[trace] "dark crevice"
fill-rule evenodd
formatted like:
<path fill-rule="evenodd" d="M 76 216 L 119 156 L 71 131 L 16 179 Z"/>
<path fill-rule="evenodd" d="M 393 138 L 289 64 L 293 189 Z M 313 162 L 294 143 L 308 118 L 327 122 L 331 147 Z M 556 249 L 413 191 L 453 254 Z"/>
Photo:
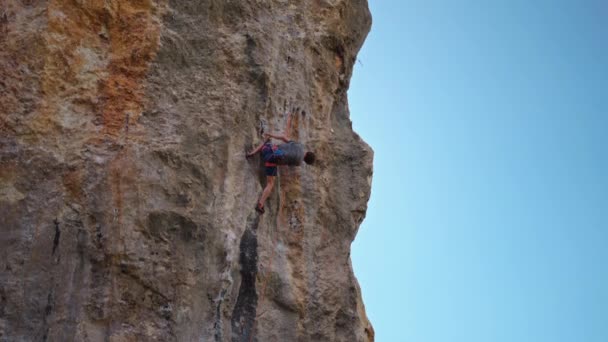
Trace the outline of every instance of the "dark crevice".
<path fill-rule="evenodd" d="M 55 227 L 55 233 L 53 243 L 52 255 L 54 255 L 59 244 L 61 232 L 59 226 L 59 222 L 56 218 L 53 222 Z"/>
<path fill-rule="evenodd" d="M 3 317 L 5 314 L 5 309 L 7 301 L 6 293 L 5 292 L 4 288 L 0 288 L 0 317 Z"/>
<path fill-rule="evenodd" d="M 48 294 L 47 299 L 47 303 L 44 310 L 43 323 L 43 332 L 42 341 L 47 341 L 49 331 L 48 318 L 51 314 L 53 309 L 53 291 L 51 290 Z"/>
<path fill-rule="evenodd" d="M 47 317 L 51 314 L 52 310 L 52 293 L 49 293 L 47 297 L 47 304 L 45 308 L 45 317 Z"/>
<path fill-rule="evenodd" d="M 214 337 L 216 342 L 222 342 L 223 340 L 223 327 L 221 313 L 221 309 L 222 303 L 227 292 L 227 288 L 223 288 L 220 293 L 220 295 L 217 301 L 215 316 L 215 320 L 214 327 L 215 333 Z"/>
<path fill-rule="evenodd" d="M 257 304 L 258 298 L 256 288 L 256 278 L 258 270 L 257 262 L 258 258 L 257 248 L 258 244 L 256 231 L 259 225 L 260 215 L 255 212 L 249 216 L 246 228 L 242 236 L 239 248 L 240 252 L 239 258 L 241 281 L 238 297 L 231 319 L 232 337 L 232 342 L 246 342 L 253 341 L 252 337 L 257 313 Z"/>

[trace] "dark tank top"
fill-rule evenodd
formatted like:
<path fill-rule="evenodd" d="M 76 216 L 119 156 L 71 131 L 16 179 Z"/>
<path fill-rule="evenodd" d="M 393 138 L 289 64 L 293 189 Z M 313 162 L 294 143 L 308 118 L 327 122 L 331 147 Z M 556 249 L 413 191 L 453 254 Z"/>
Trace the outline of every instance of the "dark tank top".
<path fill-rule="evenodd" d="M 297 166 L 301 165 L 301 163 L 304 157 L 304 152 L 303 145 L 294 141 L 290 141 L 290 142 L 279 145 L 278 148 L 282 153 L 281 160 L 277 163 L 283 165 Z"/>

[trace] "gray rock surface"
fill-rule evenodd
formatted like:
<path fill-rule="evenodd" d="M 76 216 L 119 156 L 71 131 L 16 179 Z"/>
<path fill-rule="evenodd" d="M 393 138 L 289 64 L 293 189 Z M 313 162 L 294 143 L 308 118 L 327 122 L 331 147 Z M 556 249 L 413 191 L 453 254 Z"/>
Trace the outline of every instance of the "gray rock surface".
<path fill-rule="evenodd" d="M 90 0 L 3 0 L 0 4 L 0 341 L 373 341 L 373 330 L 367 318 L 350 261 L 350 245 L 365 215 L 370 191 L 373 151 L 351 130 L 346 93 L 356 56 L 372 23 L 366 0 L 222 0 Z M 285 122 L 284 110 L 293 104 L 304 108 L 295 115 L 292 137 L 317 153 L 318 162 L 314 166 L 281 167 L 279 179 L 262 217 L 252 210 L 265 182 L 260 158 L 246 159 L 245 152 L 261 141 L 261 133 L 280 130 Z"/>

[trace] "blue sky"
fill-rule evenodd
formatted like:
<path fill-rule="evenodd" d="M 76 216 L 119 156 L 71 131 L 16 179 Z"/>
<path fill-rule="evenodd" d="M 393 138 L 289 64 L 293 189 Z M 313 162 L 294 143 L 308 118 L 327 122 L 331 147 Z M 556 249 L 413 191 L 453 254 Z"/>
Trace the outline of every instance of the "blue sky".
<path fill-rule="evenodd" d="M 367 216 L 352 247 L 353 264 L 363 292 L 364 301 L 379 342 L 608 342 L 608 24 L 608 1 L 518 1 L 369 0 L 374 25 L 360 53 L 348 94 L 354 129 L 375 149 L 373 189 Z"/>

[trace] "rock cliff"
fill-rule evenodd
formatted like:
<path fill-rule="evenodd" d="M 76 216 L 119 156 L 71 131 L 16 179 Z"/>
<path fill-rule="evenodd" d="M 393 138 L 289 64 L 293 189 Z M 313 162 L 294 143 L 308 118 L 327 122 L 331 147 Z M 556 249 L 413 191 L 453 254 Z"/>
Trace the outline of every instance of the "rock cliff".
<path fill-rule="evenodd" d="M 373 330 L 367 318 L 350 262 L 350 245 L 365 214 L 370 191 L 373 151 L 351 130 L 346 93 L 357 53 L 372 23 L 366 0 L 88 0 L 0 0 L 0 341 L 373 341 Z M 261 133 L 280 131 L 285 123 L 284 109 L 299 106 L 291 135 L 318 155 L 315 166 L 281 167 L 279 179 L 262 216 L 253 210 L 265 182 L 260 157 L 245 159 L 245 154 L 261 141 Z"/>

